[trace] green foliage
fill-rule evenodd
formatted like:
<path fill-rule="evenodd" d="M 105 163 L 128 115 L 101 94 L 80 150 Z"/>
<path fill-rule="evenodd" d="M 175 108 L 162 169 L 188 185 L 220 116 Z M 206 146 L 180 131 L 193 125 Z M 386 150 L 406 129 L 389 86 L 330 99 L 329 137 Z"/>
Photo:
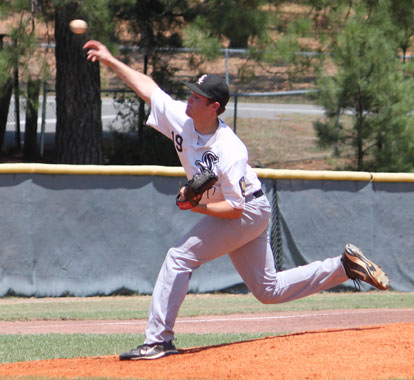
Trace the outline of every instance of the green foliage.
<path fill-rule="evenodd" d="M 262 38 L 267 31 L 266 27 L 268 24 L 268 14 L 264 11 L 263 6 L 266 2 L 259 0 L 214 0 L 206 2 L 198 2 L 194 7 L 198 16 L 192 26 L 200 28 L 201 34 L 205 39 L 214 38 L 218 38 L 221 42 L 224 38 L 229 40 L 229 46 L 232 48 L 247 48 L 250 41 L 255 38 Z M 191 36 L 186 37 L 191 39 Z"/>
<path fill-rule="evenodd" d="M 101 40 L 113 49 L 119 42 L 139 45 L 145 56 L 144 71 L 150 73 L 163 89 L 180 97 L 183 89 L 177 88 L 174 77 L 177 70 L 168 58 L 163 58 L 155 48 L 188 47 L 199 49 L 202 59 L 192 57 L 188 63 L 196 67 L 207 60 L 216 60 L 220 47 L 249 48 L 253 58 L 273 65 L 273 73 L 287 79 L 287 83 L 292 86 L 299 75 L 308 75 L 312 80 L 313 68 L 318 75 L 319 98 L 326 110 L 326 119 L 315 124 L 321 146 L 337 145 L 342 151 L 351 148 L 355 159 L 352 168 L 370 170 L 413 171 L 413 121 L 410 111 L 414 108 L 411 92 L 414 64 L 405 59 L 412 45 L 414 33 L 414 10 L 411 0 L 394 1 L 388 0 L 305 0 L 294 3 L 308 13 L 280 15 L 281 6 L 292 2 L 256 0 L 221 0 L 199 1 L 177 0 L 45 0 L 33 3 L 26 0 L 3 0 L 0 5 L 0 19 L 15 14 L 16 22 L 10 31 L 7 44 L 0 53 L 0 87 L 13 75 L 14 66 L 18 63 L 20 76 L 42 78 L 49 76 L 48 62 L 39 56 L 36 65 L 28 65 L 39 52 L 33 26 L 33 17 L 49 22 L 54 16 L 54 9 L 65 4 L 78 4 L 80 17 L 89 23 L 88 37 Z M 124 156 L 127 162 L 147 162 L 146 157 L 138 157 L 132 145 L 137 142 L 141 145 L 144 136 L 158 144 L 165 145 L 145 130 L 142 110 L 135 106 L 137 114 L 130 110 L 131 134 L 116 135 L 114 144 L 109 147 L 108 160 Z M 115 29 L 121 22 L 134 37 L 134 41 L 122 41 L 122 36 L 115 37 Z M 246 66 L 240 68 L 240 77 L 251 78 L 255 74 Z M 122 145 L 130 146 L 124 139 L 131 141 L 130 157 L 121 152 Z M 401 54 L 405 65 L 401 67 L 395 58 L 396 53 Z M 155 149 L 145 148 L 141 151 L 152 156 Z M 168 156 L 175 163 L 174 152 L 168 149 Z M 327 53 L 318 55 L 306 55 L 307 51 Z M 352 112 L 352 116 L 344 117 L 347 112 Z"/>
<path fill-rule="evenodd" d="M 278 8 L 268 16 L 268 23 L 264 26 L 265 30 L 250 48 L 256 60 L 267 64 L 274 67 L 273 71 L 274 75 L 280 75 L 288 77 L 287 85 L 292 86 L 300 75 L 308 75 L 312 63 L 318 55 L 308 54 L 314 50 L 315 33 L 317 22 L 309 14 L 305 15 L 294 15 L 290 16 L 288 21 L 284 20 L 284 15 L 279 13 Z M 275 34 L 273 30 L 278 31 Z"/>
<path fill-rule="evenodd" d="M 384 20 L 383 14 L 367 19 L 358 14 L 347 22 L 346 26 L 338 35 L 332 47 L 332 61 L 336 68 L 336 73 L 331 77 L 326 76 L 325 72 L 321 71 L 318 82 L 319 91 L 319 99 L 326 111 L 326 122 L 318 122 L 314 125 L 321 145 L 337 144 L 350 145 L 354 149 L 355 163 L 352 169 L 363 170 L 410 171 L 414 169 L 414 163 L 409 163 L 409 138 L 412 121 L 410 112 L 413 108 L 412 80 L 404 76 L 402 69 L 395 56 L 395 41 L 389 38 L 387 28 L 378 28 L 377 20 Z M 353 124 L 349 129 L 341 123 L 341 116 L 347 111 L 352 112 Z"/>
<path fill-rule="evenodd" d="M 204 58 L 208 60 L 213 60 L 217 58 L 219 54 L 220 46 L 220 40 L 216 37 L 212 36 L 211 32 L 203 26 L 207 21 L 201 18 L 202 17 L 197 17 L 196 20 L 185 28 L 184 33 L 185 38 L 184 42 L 184 46 L 190 48 L 195 49 L 199 49 Z"/>
<path fill-rule="evenodd" d="M 136 36 L 136 40 L 132 41 L 142 48 L 146 50 L 148 55 L 154 54 L 154 49 L 160 47 L 181 47 L 181 38 L 178 32 L 189 16 L 187 0 L 142 0 L 138 1 L 122 0 L 111 3 L 111 6 L 115 15 L 118 20 L 126 22 L 129 31 Z"/>
<path fill-rule="evenodd" d="M 122 110 L 118 111 L 117 120 L 122 120 L 123 130 L 117 130 L 113 129 L 110 136 L 105 142 L 104 147 L 105 163 L 115 165 L 155 165 L 176 166 L 180 165 L 174 146 L 170 140 L 150 127 L 145 125 L 141 126 L 141 120 L 147 120 L 148 113 L 139 118 L 140 112 L 140 103 L 136 97 L 122 96 L 116 96 L 117 102 L 122 106 Z"/>
<path fill-rule="evenodd" d="M 12 57 L 11 52 L 5 49 L 0 52 L 0 88 L 3 88 L 5 84 L 12 75 L 10 64 Z"/>
<path fill-rule="evenodd" d="M 107 42 L 113 34 L 114 24 L 110 21 L 113 20 L 108 0 L 57 0 L 51 1 L 46 0 L 41 3 L 33 3 L 26 0 L 15 0 L 2 3 L 0 10 L 0 17 L 14 17 L 15 21 L 9 31 L 7 38 L 12 43 L 5 45 L 1 55 L 5 55 L 9 64 L 0 63 L 0 81 L 9 75 L 6 73 L 12 71 L 17 63 L 21 77 L 22 76 L 43 78 L 49 76 L 49 64 L 42 55 L 38 54 L 37 65 L 29 64 L 29 61 L 34 59 L 40 51 L 38 44 L 38 38 L 35 20 L 40 20 L 46 23 L 54 18 L 54 13 L 55 7 L 60 7 L 66 4 L 78 4 L 78 17 L 86 20 L 89 25 L 89 36 Z"/>
<path fill-rule="evenodd" d="M 111 4 L 113 12 L 118 20 L 125 21 L 128 29 L 137 38 L 131 43 L 139 46 L 144 55 L 144 63 L 142 71 L 146 74 L 150 72 L 152 77 L 162 89 L 177 96 L 183 96 L 183 89 L 177 86 L 174 76 L 177 69 L 173 64 L 168 56 L 160 54 L 160 51 L 154 48 L 167 48 L 182 47 L 181 36 L 176 32 L 182 27 L 189 16 L 188 11 L 188 5 L 186 0 L 144 0 L 140 1 L 122 0 Z M 139 99 L 135 97 L 127 99 L 121 96 L 116 98 L 117 102 L 126 106 L 127 110 L 118 114 L 126 128 L 121 132 L 113 132 L 111 140 L 105 146 L 106 163 L 114 164 L 143 164 L 180 165 L 175 150 L 171 141 L 145 125 L 146 116 Z M 131 50 L 124 50 L 125 62 L 130 58 Z"/>
<path fill-rule="evenodd" d="M 70 5 L 76 7 L 76 17 L 87 21 L 88 25 L 88 37 L 99 40 L 111 47 L 114 36 L 115 25 L 110 0 L 54 0 L 52 9 L 55 8 L 61 8 Z"/>
<path fill-rule="evenodd" d="M 400 0 L 398 1 L 390 1 L 390 18 L 393 28 L 394 37 L 398 44 L 398 47 L 402 50 L 403 58 L 403 62 L 405 62 L 407 50 L 412 46 L 414 33 L 414 13 L 413 2 L 410 0 Z"/>
<path fill-rule="evenodd" d="M 112 132 L 112 136 L 104 146 L 105 163 L 115 165 L 152 165 L 175 166 L 179 166 L 180 164 L 172 142 L 164 136 L 149 127 L 144 127 L 140 139 L 137 134 L 117 132 Z"/>
<path fill-rule="evenodd" d="M 110 6 L 110 1 L 106 0 L 87 0 L 89 1 L 82 0 L 81 3 L 81 8 L 85 18 L 88 22 L 90 37 L 91 38 L 97 39 L 107 44 L 111 45 L 111 43 L 114 39 L 115 23 L 114 25 L 113 16 Z"/>
<path fill-rule="evenodd" d="M 7 35 L 4 39 L 9 43 L 4 43 L 2 51 L 0 53 L 0 82 L 4 84 L 7 78 L 11 77 L 13 71 L 19 64 L 23 67 L 25 66 L 28 59 L 35 49 L 36 37 L 33 30 L 30 28 L 31 24 L 31 19 L 27 17 L 27 2 L 23 2 L 19 1 L 10 5 L 5 9 L 3 9 L 4 15 L 2 16 L 9 16 L 14 13 L 20 13 L 20 17 L 17 18 L 17 22 L 13 23 L 7 31 Z"/>

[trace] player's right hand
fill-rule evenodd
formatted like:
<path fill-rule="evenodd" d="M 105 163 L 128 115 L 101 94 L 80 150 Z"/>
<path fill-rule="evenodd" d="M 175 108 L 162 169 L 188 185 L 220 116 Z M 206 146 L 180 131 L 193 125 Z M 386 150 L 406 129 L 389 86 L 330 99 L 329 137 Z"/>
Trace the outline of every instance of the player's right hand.
<path fill-rule="evenodd" d="M 99 42 L 100 41 L 91 40 L 87 42 L 86 42 L 82 49 L 88 49 L 87 54 L 87 59 L 93 62 L 100 61 L 104 62 L 102 63 L 107 63 L 112 57 L 112 55 L 106 47 L 106 46 Z"/>

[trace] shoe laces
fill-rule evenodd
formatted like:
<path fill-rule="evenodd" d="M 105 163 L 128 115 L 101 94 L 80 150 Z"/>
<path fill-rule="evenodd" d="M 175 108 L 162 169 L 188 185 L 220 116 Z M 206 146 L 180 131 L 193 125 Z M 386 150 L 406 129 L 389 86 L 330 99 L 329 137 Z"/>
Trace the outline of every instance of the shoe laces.
<path fill-rule="evenodd" d="M 359 277 L 359 273 L 355 269 L 360 268 L 357 266 L 349 260 L 347 258 L 345 254 L 344 254 L 341 260 L 346 273 L 348 277 L 348 278 L 352 280 L 354 284 L 354 288 L 358 291 L 362 290 L 361 289 L 361 280 Z"/>
<path fill-rule="evenodd" d="M 361 289 L 361 280 L 359 278 L 356 278 L 352 279 L 354 286 L 357 291 L 360 291 Z"/>

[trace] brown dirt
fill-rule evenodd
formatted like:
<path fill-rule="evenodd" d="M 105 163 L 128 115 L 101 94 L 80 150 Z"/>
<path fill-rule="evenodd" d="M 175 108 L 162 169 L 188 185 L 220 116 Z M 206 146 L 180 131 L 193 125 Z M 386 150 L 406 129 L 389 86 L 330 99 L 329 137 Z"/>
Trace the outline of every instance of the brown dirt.
<path fill-rule="evenodd" d="M 269 332 L 288 331 L 299 331 L 288 335 L 222 345 L 200 347 L 180 350 L 180 354 L 153 361 L 120 362 L 116 356 L 45 360 L 31 362 L 0 364 L 0 375 L 15 378 L 26 376 L 44 376 L 66 378 L 111 377 L 122 378 L 172 379 L 316 379 L 365 379 L 414 378 L 414 309 L 365 309 L 361 310 L 342 310 L 215 316 L 191 318 L 180 318 L 177 322 L 177 333 L 190 332 L 205 333 L 210 332 L 265 331 Z M 0 323 L 0 333 L 71 333 L 75 332 L 112 333 L 143 332 L 146 321 L 35 321 L 27 322 Z"/>
<path fill-rule="evenodd" d="M 128 378 L 167 379 L 315 379 L 372 379 L 409 378 L 414 376 L 414 347 L 413 343 L 414 323 L 405 323 L 349 329 L 313 331 L 211 347 L 203 347 L 181 350 L 181 354 L 168 357 L 153 361 L 122 362 L 115 356 L 84 358 L 47 360 L 31 362 L 4 364 L 0 366 L 0 373 L 4 376 L 45 376 L 65 378 L 107 377 Z"/>

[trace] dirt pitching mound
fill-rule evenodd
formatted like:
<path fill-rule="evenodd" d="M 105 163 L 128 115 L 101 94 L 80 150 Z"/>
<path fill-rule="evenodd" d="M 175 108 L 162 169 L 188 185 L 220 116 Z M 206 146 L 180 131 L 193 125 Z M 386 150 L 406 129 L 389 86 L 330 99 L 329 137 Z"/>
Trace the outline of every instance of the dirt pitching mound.
<path fill-rule="evenodd" d="M 26 376 L 43 376 L 65 378 L 110 377 L 123 378 L 170 379 L 261 379 L 369 379 L 414 378 L 414 323 L 398 323 L 347 329 L 340 329 L 303 332 L 282 336 L 215 346 L 202 347 L 180 350 L 180 354 L 152 361 L 136 361 L 122 362 L 115 356 L 46 360 L 31 362 L 0 364 L 0 375 L 13 377 Z"/>

